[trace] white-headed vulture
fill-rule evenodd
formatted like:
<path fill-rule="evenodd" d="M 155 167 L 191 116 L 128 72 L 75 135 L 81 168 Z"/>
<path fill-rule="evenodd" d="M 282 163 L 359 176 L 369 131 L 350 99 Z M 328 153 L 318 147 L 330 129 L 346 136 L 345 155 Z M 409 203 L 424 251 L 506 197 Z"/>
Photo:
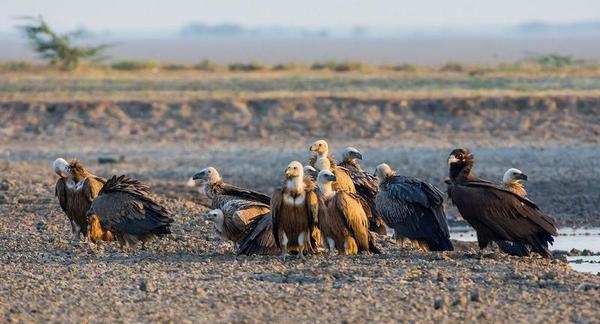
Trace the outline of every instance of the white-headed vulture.
<path fill-rule="evenodd" d="M 251 190 L 238 187 L 223 181 L 218 171 L 213 167 L 208 167 L 193 175 L 192 180 L 201 181 L 204 183 L 204 191 L 205 193 L 211 201 L 211 209 L 221 208 L 228 200 L 235 199 L 240 199 L 258 202 L 268 205 L 270 204 L 270 197 L 266 194 Z"/>
<path fill-rule="evenodd" d="M 363 157 L 361 152 L 357 149 L 353 147 L 346 147 L 343 152 L 342 157 L 342 161 L 337 165 L 348 170 L 351 178 L 356 189 L 357 194 L 361 197 L 362 201 L 366 204 L 365 209 L 369 218 L 369 229 L 374 232 L 383 235 L 387 233 L 385 225 L 375 205 L 375 200 L 378 190 L 378 183 L 376 177 L 363 170 L 359 162 Z"/>
<path fill-rule="evenodd" d="M 324 140 L 318 140 L 310 146 L 309 150 L 312 154 L 309 160 L 309 164 L 318 171 L 329 170 L 336 176 L 336 180 L 333 184 L 333 190 L 344 190 L 350 192 L 355 193 L 356 189 L 352 180 L 349 170 L 338 166 L 334 158 L 329 152 L 328 143 Z"/>
<path fill-rule="evenodd" d="M 524 182 L 528 180 L 528 177 L 521 170 L 514 168 L 510 168 L 503 174 L 502 182 L 505 188 L 510 191 L 518 195 L 523 197 L 528 196 L 524 186 Z"/>
<path fill-rule="evenodd" d="M 281 189 L 276 189 L 271 200 L 271 213 L 273 221 L 273 234 L 277 247 L 281 249 L 282 254 L 284 261 L 288 252 L 296 252 L 302 257 L 304 257 L 304 252 L 313 252 L 313 234 L 318 222 L 319 203 L 315 188 L 314 182 L 304 176 L 303 167 L 301 163 L 297 161 L 292 161 L 287 167 L 284 174 L 285 178 Z"/>
<path fill-rule="evenodd" d="M 105 179 L 95 176 L 89 171 L 79 162 L 74 160 L 69 163 L 62 158 L 58 158 L 53 163 L 54 172 L 60 177 L 56 183 L 55 188 L 55 194 L 58 198 L 60 206 L 69 219 L 74 240 L 81 240 L 81 234 L 87 235 L 88 220 L 86 216 L 90 206 L 104 185 Z"/>
<path fill-rule="evenodd" d="M 463 217 L 476 230 L 479 247 L 482 249 L 488 246 L 490 242 L 499 242 L 508 241 L 524 246 L 528 249 L 545 257 L 552 257 L 547 245 L 554 242 L 553 236 L 558 234 L 554 219 L 539 210 L 537 205 L 530 200 L 494 183 L 476 178 L 473 172 L 474 162 L 474 155 L 467 149 L 462 148 L 453 150 L 448 157 L 450 183 L 448 187 L 448 195 Z"/>
<path fill-rule="evenodd" d="M 433 185 L 415 178 L 398 175 L 386 164 L 380 164 L 376 169 L 375 173 L 379 181 L 379 191 L 376 198 L 376 206 L 387 226 L 394 229 L 397 237 L 404 237 L 416 242 L 420 247 L 429 251 L 441 251 L 454 250 L 449 238 L 449 231 L 443 205 L 443 194 Z"/>
<path fill-rule="evenodd" d="M 330 250 L 330 251 L 337 250 L 339 254 L 355 255 L 359 252 L 366 252 L 381 253 L 375 245 L 369 229 L 368 219 L 360 200 L 359 196 L 355 193 L 350 193 L 343 190 L 334 191 L 332 185 L 336 178 L 334 174 L 328 170 L 321 170 L 317 176 L 318 190 L 319 197 L 323 202 L 325 209 L 323 213 L 319 213 L 318 223 L 323 238 Z"/>
<path fill-rule="evenodd" d="M 170 213 L 162 206 L 149 196 L 150 190 L 148 186 L 132 178 L 123 175 L 110 177 L 91 206 L 88 212 L 88 234 L 92 242 L 117 240 L 122 248 L 135 244 L 139 241 L 144 242 L 156 236 L 171 234 L 170 226 L 173 221 Z"/>

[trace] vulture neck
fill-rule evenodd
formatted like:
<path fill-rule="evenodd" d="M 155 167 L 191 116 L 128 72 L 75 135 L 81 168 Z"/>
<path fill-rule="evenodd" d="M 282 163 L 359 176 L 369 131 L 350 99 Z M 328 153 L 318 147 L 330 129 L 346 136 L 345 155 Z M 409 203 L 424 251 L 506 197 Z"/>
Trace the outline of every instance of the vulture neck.
<path fill-rule="evenodd" d="M 527 193 L 522 183 L 518 181 L 510 181 L 505 183 L 505 187 L 510 191 L 522 197 L 526 197 Z"/>
<path fill-rule="evenodd" d="M 474 180 L 475 176 L 472 174 L 473 162 L 468 162 L 464 164 L 450 164 L 449 174 L 450 178 L 453 182 L 459 182 L 463 181 Z"/>
<path fill-rule="evenodd" d="M 316 169 L 320 171 L 325 170 L 331 170 L 331 166 L 329 158 L 327 153 L 323 153 L 325 154 L 321 154 L 317 155 L 317 157 L 315 165 Z"/>
<path fill-rule="evenodd" d="M 75 169 L 73 172 L 72 179 L 75 183 L 79 183 L 81 181 L 86 179 L 92 175 L 91 173 L 84 169 Z"/>
<path fill-rule="evenodd" d="M 286 187 L 288 192 L 293 195 L 299 195 L 303 193 L 304 193 L 304 181 L 303 177 L 293 177 L 295 178 L 288 179 L 286 183 Z"/>
<path fill-rule="evenodd" d="M 204 187 L 205 194 L 210 198 L 213 199 L 215 196 L 219 194 L 219 189 L 221 186 L 222 185 L 222 181 L 218 181 L 216 182 L 206 182 L 206 183 Z"/>
<path fill-rule="evenodd" d="M 345 159 L 345 164 L 346 164 L 354 168 L 359 171 L 362 171 L 362 169 L 357 159 L 347 159 L 346 161 Z"/>
<path fill-rule="evenodd" d="M 319 190 L 324 200 L 328 201 L 329 200 L 335 195 L 335 191 L 334 190 L 333 192 L 332 183 L 333 182 L 329 181 L 325 183 L 318 183 Z"/>

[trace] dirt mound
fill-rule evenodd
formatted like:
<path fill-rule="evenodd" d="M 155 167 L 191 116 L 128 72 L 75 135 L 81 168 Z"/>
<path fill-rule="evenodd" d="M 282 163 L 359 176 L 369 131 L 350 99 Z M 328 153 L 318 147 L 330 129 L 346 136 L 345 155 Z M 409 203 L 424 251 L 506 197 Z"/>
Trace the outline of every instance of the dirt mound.
<path fill-rule="evenodd" d="M 401 136 L 422 140 L 434 140 L 445 141 L 449 138 L 504 139 L 516 139 L 534 141 L 573 141 L 597 143 L 600 137 L 600 97 L 559 96 L 555 97 L 496 97 L 398 100 L 394 99 L 361 99 L 330 97 L 246 100 L 242 99 L 203 100 L 167 103 L 136 101 L 106 101 L 37 103 L 23 102 L 0 102 L 0 136 L 6 140 L 45 137 L 93 136 L 108 140 L 234 140 L 265 139 L 282 140 L 320 136 L 332 139 L 383 139 Z"/>

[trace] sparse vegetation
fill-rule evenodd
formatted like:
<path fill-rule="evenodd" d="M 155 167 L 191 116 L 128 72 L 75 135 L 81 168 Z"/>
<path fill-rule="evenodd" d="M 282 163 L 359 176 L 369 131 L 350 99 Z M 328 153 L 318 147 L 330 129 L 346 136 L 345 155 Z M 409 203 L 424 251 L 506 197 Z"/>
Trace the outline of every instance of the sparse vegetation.
<path fill-rule="evenodd" d="M 81 60 L 98 61 L 104 59 L 103 52 L 110 46 L 105 44 L 94 46 L 77 46 L 73 44 L 73 40 L 81 36 L 81 32 L 70 33 L 61 35 L 57 34 L 41 16 L 39 17 L 25 17 L 28 23 L 19 27 L 25 34 L 34 50 L 38 53 L 41 58 L 48 61 L 52 65 L 56 65 L 66 70 L 72 70 L 78 67 Z"/>
<path fill-rule="evenodd" d="M 158 68 L 158 62 L 151 60 L 123 60 L 121 61 L 117 61 L 111 64 L 111 68 L 117 70 L 130 71 L 143 70 L 154 69 Z"/>
<path fill-rule="evenodd" d="M 233 63 L 228 65 L 228 69 L 231 71 L 241 71 L 245 72 L 252 71 L 259 71 L 267 69 L 267 67 L 259 62 L 255 61 L 251 61 L 253 62 L 245 63 Z"/>
<path fill-rule="evenodd" d="M 222 69 L 221 66 L 211 60 L 205 59 L 193 66 L 194 69 L 202 71 L 211 72 L 215 72 Z"/>
<path fill-rule="evenodd" d="M 440 71 L 445 72 L 463 72 L 466 70 L 464 65 L 460 63 L 456 62 L 447 62 L 447 63 L 440 67 Z"/>

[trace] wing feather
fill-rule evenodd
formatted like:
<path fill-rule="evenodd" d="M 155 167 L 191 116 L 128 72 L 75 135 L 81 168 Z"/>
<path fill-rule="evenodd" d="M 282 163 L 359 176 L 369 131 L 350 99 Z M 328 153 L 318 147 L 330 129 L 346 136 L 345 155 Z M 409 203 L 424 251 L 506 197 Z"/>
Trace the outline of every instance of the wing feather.
<path fill-rule="evenodd" d="M 273 227 L 272 225 L 274 239 L 277 247 L 281 248 L 280 238 L 278 234 L 281 218 L 280 211 L 283 195 L 281 190 L 276 190 L 273 195 L 271 202 L 271 211 L 272 219 Z"/>

